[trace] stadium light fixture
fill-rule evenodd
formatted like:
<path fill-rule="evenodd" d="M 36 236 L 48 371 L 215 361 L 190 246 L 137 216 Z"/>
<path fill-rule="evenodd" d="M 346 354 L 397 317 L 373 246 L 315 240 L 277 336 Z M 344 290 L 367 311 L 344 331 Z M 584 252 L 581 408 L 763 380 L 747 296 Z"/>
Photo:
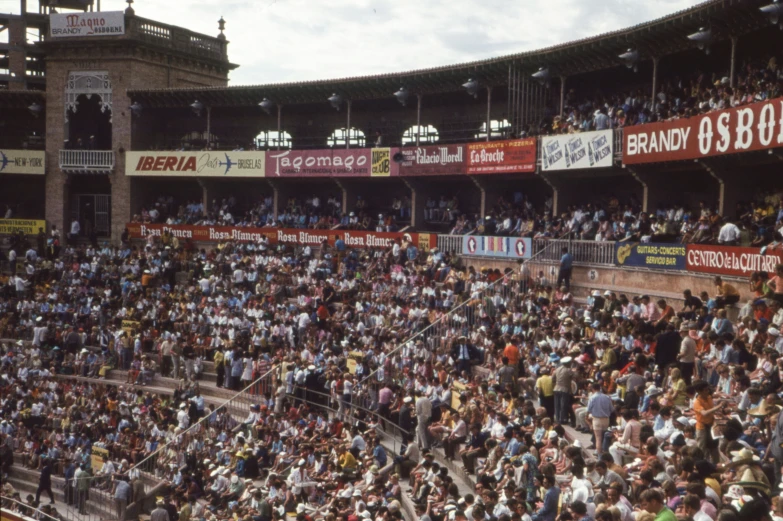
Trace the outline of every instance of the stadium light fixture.
<path fill-rule="evenodd" d="M 131 104 L 130 108 L 132 115 L 137 117 L 141 116 L 141 114 L 143 110 L 143 105 L 137 101 L 135 101 Z"/>
<path fill-rule="evenodd" d="M 697 46 L 700 50 L 704 50 L 705 54 L 710 54 L 710 45 L 713 41 L 713 37 L 711 29 L 705 27 L 701 27 L 698 32 L 688 35 L 688 39 L 694 42 L 696 42 Z"/>
<path fill-rule="evenodd" d="M 204 106 L 202 103 L 197 100 L 195 100 L 190 106 L 193 111 L 196 115 L 200 117 Z"/>
<path fill-rule="evenodd" d="M 779 0 L 773 0 L 773 3 L 763 6 L 759 8 L 762 12 L 766 14 L 773 25 L 780 25 L 781 30 L 783 30 L 783 3 Z"/>
<path fill-rule="evenodd" d="M 624 53 L 619 55 L 619 57 L 625 64 L 627 68 L 635 70 L 633 71 L 638 73 L 638 69 L 639 53 L 635 50 L 630 48 Z"/>
<path fill-rule="evenodd" d="M 273 102 L 267 98 L 264 98 L 258 105 L 266 114 L 270 114 L 271 110 L 274 106 L 274 102 Z"/>
<path fill-rule="evenodd" d="M 531 76 L 541 85 L 548 85 L 550 78 L 550 72 L 548 68 L 542 67 L 535 73 Z"/>
<path fill-rule="evenodd" d="M 406 106 L 407 100 L 409 96 L 409 92 L 406 87 L 403 86 L 393 94 L 397 100 L 402 106 Z"/>
<path fill-rule="evenodd" d="M 28 109 L 32 116 L 36 118 L 41 114 L 43 110 L 43 106 L 37 102 L 33 102 L 28 108 Z"/>
<path fill-rule="evenodd" d="M 328 98 L 328 100 L 333 108 L 335 108 L 338 112 L 340 109 L 340 107 L 343 101 L 343 97 L 340 95 L 336 93 L 333 94 L 333 95 Z"/>
<path fill-rule="evenodd" d="M 466 90 L 467 93 L 477 99 L 479 88 L 479 82 L 471 77 L 467 82 L 461 86 Z"/>

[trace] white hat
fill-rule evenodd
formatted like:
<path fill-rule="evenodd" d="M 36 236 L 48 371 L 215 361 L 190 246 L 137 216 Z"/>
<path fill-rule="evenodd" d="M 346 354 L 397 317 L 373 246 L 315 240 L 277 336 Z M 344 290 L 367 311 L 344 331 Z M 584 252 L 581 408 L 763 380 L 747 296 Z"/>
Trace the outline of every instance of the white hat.
<path fill-rule="evenodd" d="M 38 316 L 36 319 L 36 322 L 40 322 L 44 319 L 43 318 L 42 316 Z"/>
<path fill-rule="evenodd" d="M 297 463 L 297 466 L 304 466 L 306 462 L 305 461 L 304 459 L 299 459 Z"/>
<path fill-rule="evenodd" d="M 296 510 L 297 514 L 299 514 L 305 512 L 305 505 L 301 503 L 297 505 Z"/>
<path fill-rule="evenodd" d="M 307 369 L 311 371 L 312 371 L 316 370 L 316 366 L 312 364 L 310 365 L 309 365 Z"/>
<path fill-rule="evenodd" d="M 595 297 L 600 296 L 600 291 L 598 290 L 593 290 L 591 295 Z"/>
<path fill-rule="evenodd" d="M 237 475 L 232 475 L 230 480 L 232 484 L 236 484 L 237 483 L 239 479 Z"/>
<path fill-rule="evenodd" d="M 573 446 L 579 448 L 583 447 L 582 446 L 581 441 L 577 439 L 577 440 L 574 441 Z"/>
<path fill-rule="evenodd" d="M 611 296 L 611 291 L 607 290 L 604 292 L 604 296 Z"/>
<path fill-rule="evenodd" d="M 548 437 L 550 438 L 548 439 L 553 439 L 557 438 L 558 435 L 556 431 L 552 430 L 551 432 L 550 430 Z"/>
<path fill-rule="evenodd" d="M 404 403 L 411 403 L 412 401 L 412 397 L 408 396 L 409 397 L 405 397 L 403 400 Z"/>
<path fill-rule="evenodd" d="M 354 489 L 353 493 L 353 497 L 361 497 L 362 495 L 362 494 L 361 490 L 357 489 Z"/>
<path fill-rule="evenodd" d="M 560 363 L 564 365 L 568 364 L 572 361 L 572 357 L 568 356 L 567 356 L 560 359 Z"/>
<path fill-rule="evenodd" d="M 186 403 L 185 402 L 181 402 L 183 403 L 180 403 L 179 407 L 180 409 L 184 409 L 186 407 Z"/>
<path fill-rule="evenodd" d="M 769 335 L 773 336 L 777 336 L 776 337 L 780 335 L 780 330 L 774 327 L 770 327 L 768 330 Z"/>
<path fill-rule="evenodd" d="M 85 348 L 84 347 L 81 351 L 82 354 L 86 354 L 89 353 L 89 350 Z"/>

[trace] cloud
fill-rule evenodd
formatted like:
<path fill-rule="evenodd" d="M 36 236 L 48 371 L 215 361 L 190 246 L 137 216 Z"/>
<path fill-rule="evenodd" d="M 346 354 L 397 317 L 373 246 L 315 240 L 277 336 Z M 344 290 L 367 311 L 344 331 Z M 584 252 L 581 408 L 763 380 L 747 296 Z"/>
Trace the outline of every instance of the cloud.
<path fill-rule="evenodd" d="M 312 0 L 262 0 L 258 2 L 239 0 L 139 0 L 134 5 L 137 15 L 186 28 L 209 35 L 218 35 L 217 19 L 225 17 L 230 60 L 241 66 L 231 74 L 231 85 L 311 80 L 386 73 L 453 64 L 542 48 L 615 30 L 642 23 L 697 4 L 699 0 L 658 0 L 652 3 L 633 0 Z M 102 10 L 121 10 L 128 6 L 123 0 L 102 0 Z M 18 8 L 17 0 L 0 0 L 0 12 Z"/>

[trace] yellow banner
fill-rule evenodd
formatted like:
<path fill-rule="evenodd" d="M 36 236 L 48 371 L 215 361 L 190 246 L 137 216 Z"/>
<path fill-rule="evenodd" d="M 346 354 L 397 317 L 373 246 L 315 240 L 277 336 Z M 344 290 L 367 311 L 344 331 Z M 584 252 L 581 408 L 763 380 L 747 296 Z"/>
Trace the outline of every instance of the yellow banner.
<path fill-rule="evenodd" d="M 371 152 L 371 177 L 387 177 L 391 175 L 391 159 L 390 148 L 373 148 Z"/>
<path fill-rule="evenodd" d="M 467 390 L 467 386 L 459 381 L 455 381 L 452 385 L 451 406 L 454 410 L 458 410 L 460 407 L 460 400 L 459 400 L 461 393 Z"/>
<path fill-rule="evenodd" d="M 125 173 L 129 176 L 224 177 L 264 177 L 265 167 L 265 152 L 261 151 L 240 152 L 230 151 L 202 151 L 190 152 L 139 151 L 135 152 L 126 152 L 126 160 Z"/>
<path fill-rule="evenodd" d="M 131 320 L 123 320 L 122 323 L 121 328 L 129 337 L 133 337 L 140 329 L 141 325 L 140 322 Z"/>
<path fill-rule="evenodd" d="M 9 149 L 0 149 L 0 173 L 45 175 L 45 151 Z"/>
<path fill-rule="evenodd" d="M 17 233 L 20 231 L 27 235 L 35 235 L 39 233 L 39 228 L 41 229 L 46 233 L 46 220 L 7 219 L 0 219 L 0 234 L 12 234 Z"/>
<path fill-rule="evenodd" d="M 348 369 L 351 374 L 355 374 L 358 363 L 363 359 L 363 353 L 360 351 L 353 351 L 349 353 L 346 363 Z"/>
<path fill-rule="evenodd" d="M 93 445 L 91 451 L 91 462 L 93 473 L 100 471 L 103 465 L 103 457 L 109 457 L 109 453 L 107 449 L 101 448 Z"/>

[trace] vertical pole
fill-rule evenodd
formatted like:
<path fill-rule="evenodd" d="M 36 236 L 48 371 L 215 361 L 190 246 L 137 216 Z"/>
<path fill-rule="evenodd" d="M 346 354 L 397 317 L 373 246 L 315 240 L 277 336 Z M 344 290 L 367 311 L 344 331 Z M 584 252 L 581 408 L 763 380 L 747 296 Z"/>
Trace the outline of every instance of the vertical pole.
<path fill-rule="evenodd" d="M 277 148 L 279 151 L 281 144 L 282 139 L 281 132 L 281 118 L 282 106 L 283 105 L 279 104 L 277 106 L 278 110 L 277 119 Z"/>
<path fill-rule="evenodd" d="M 738 38 L 734 35 L 731 39 L 731 46 L 730 69 L 730 85 L 733 89 L 735 86 L 735 73 L 736 51 L 737 42 Z"/>
<path fill-rule="evenodd" d="M 512 129 L 514 128 L 514 99 L 513 95 L 514 91 L 514 86 L 512 74 L 512 64 L 509 64 L 508 69 L 508 78 L 507 85 L 508 83 L 507 97 L 507 107 L 508 119 L 510 122 Z"/>
<path fill-rule="evenodd" d="M 487 90 L 487 104 L 486 127 L 486 141 L 490 141 L 491 127 L 491 97 L 492 87 L 488 85 Z"/>
<path fill-rule="evenodd" d="M 416 128 L 416 146 L 418 147 L 420 142 L 421 120 L 422 94 L 417 94 L 417 105 Z"/>
<path fill-rule="evenodd" d="M 350 98 L 347 102 L 347 113 L 346 136 L 346 148 L 350 148 L 350 139 L 351 121 L 350 123 L 351 115 L 351 101 Z"/>
<path fill-rule="evenodd" d="M 658 67 L 659 57 L 653 57 L 653 66 L 652 89 L 652 110 L 653 112 L 656 104 L 657 86 Z"/>
<path fill-rule="evenodd" d="M 206 109 L 207 111 L 207 121 L 206 125 L 207 139 L 207 149 L 209 149 L 209 147 L 212 141 L 211 137 L 211 107 L 208 106 Z"/>
<path fill-rule="evenodd" d="M 561 82 L 560 97 L 560 106 L 559 113 L 561 118 L 563 117 L 564 113 L 565 90 L 566 82 L 566 76 L 561 76 L 560 78 Z"/>

